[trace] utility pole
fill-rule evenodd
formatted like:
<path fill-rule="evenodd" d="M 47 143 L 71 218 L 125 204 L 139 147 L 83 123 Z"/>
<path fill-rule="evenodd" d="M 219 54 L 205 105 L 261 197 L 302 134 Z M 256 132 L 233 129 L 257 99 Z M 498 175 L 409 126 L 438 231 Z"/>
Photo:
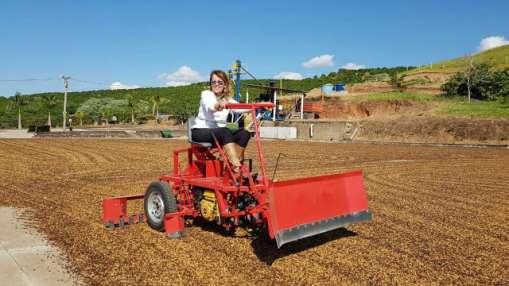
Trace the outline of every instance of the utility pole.
<path fill-rule="evenodd" d="M 277 106 L 278 108 L 277 103 L 277 92 L 278 91 L 274 90 L 273 98 L 274 100 L 273 115 L 272 113 L 273 117 L 273 122 L 277 121 L 276 120 L 276 118 Z"/>
<path fill-rule="evenodd" d="M 232 76 L 235 76 L 235 94 L 234 99 L 238 102 L 240 102 L 241 94 L 241 84 L 240 80 L 241 70 L 241 62 L 240 60 L 236 60 L 234 64 L 232 66 Z M 234 114 L 232 117 L 232 122 L 237 122 L 237 121 L 240 117 L 240 115 Z"/>
<path fill-rule="evenodd" d="M 280 78 L 280 86 L 281 92 L 280 96 L 283 96 L 283 89 L 282 91 L 283 87 L 283 78 Z"/>
<path fill-rule="evenodd" d="M 238 102 L 240 102 L 240 95 L 241 97 L 240 90 L 240 85 L 241 67 L 241 61 L 237 59 L 234 65 L 234 72 L 236 76 L 235 81 L 236 85 L 235 100 Z"/>
<path fill-rule="evenodd" d="M 304 99 L 304 95 L 305 97 L 304 93 L 301 94 L 300 105 L 300 119 L 303 119 L 303 115 Z"/>
<path fill-rule="evenodd" d="M 63 115 L 63 130 L 65 133 L 66 129 L 66 111 L 67 99 L 68 83 L 71 78 L 72 77 L 62 75 L 62 77 L 61 77 L 64 81 L 64 89 L 65 87 L 64 94 L 64 98 Z"/>

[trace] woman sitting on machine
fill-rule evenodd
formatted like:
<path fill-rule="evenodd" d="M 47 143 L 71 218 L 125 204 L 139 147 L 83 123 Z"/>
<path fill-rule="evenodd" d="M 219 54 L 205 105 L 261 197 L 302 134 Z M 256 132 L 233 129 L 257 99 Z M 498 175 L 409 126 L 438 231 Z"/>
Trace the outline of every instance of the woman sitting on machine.
<path fill-rule="evenodd" d="M 201 96 L 198 115 L 195 120 L 195 124 L 191 128 L 192 140 L 198 142 L 207 142 L 215 145 L 215 137 L 226 153 L 233 166 L 233 171 L 237 173 L 240 171 L 241 162 L 243 161 L 245 149 L 251 137 L 251 133 L 244 129 L 240 129 L 233 131 L 226 127 L 227 116 L 231 111 L 224 106 L 228 103 L 239 103 L 230 96 L 230 85 L 229 80 L 225 72 L 220 70 L 213 70 L 210 74 L 209 84 L 211 89 L 202 91 Z M 243 112 L 248 110 L 233 110 L 237 112 Z"/>

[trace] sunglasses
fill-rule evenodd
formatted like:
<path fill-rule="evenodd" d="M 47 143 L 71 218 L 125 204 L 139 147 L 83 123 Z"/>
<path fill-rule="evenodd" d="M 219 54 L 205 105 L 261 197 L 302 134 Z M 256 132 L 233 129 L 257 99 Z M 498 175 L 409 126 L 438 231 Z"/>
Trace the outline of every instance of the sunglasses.
<path fill-rule="evenodd" d="M 220 80 L 217 81 L 213 80 L 215 81 L 211 81 L 210 84 L 213 85 L 224 86 L 224 82 Z"/>

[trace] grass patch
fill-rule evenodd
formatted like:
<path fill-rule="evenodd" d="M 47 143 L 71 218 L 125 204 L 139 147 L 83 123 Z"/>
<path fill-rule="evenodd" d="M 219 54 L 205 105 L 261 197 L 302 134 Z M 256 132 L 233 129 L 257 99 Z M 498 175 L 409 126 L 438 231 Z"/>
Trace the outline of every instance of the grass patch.
<path fill-rule="evenodd" d="M 442 107 L 437 109 L 436 112 L 438 113 L 457 116 L 473 117 L 492 118 L 504 118 L 509 119 L 509 103 L 503 103 L 499 101 L 473 101 L 469 103 L 464 99 L 448 99 L 449 103 Z"/>
<path fill-rule="evenodd" d="M 500 70 L 509 68 L 509 45 L 505 45 L 500 47 L 488 50 L 478 54 L 473 55 L 473 61 L 477 63 L 484 63 L 488 64 L 495 69 Z M 459 57 L 459 58 L 448 60 L 443 61 L 430 65 L 412 70 L 404 73 L 408 75 L 421 73 L 426 72 L 453 73 L 461 71 L 465 69 L 469 65 L 470 59 L 469 57 Z"/>
<path fill-rule="evenodd" d="M 356 102 L 365 101 L 390 101 L 397 100 L 402 101 L 423 102 L 427 102 L 431 101 L 440 100 L 439 96 L 421 93 L 409 92 L 383 92 L 381 93 L 375 93 L 363 95 L 358 95 L 351 97 L 351 100 Z"/>
<path fill-rule="evenodd" d="M 399 101 L 406 101 L 418 103 L 424 103 L 433 102 L 440 103 L 438 108 L 433 111 L 434 113 L 446 115 L 465 117 L 492 118 L 504 118 L 509 119 L 509 102 L 504 103 L 500 101 L 482 101 L 474 100 L 470 103 L 464 98 L 447 98 L 442 96 L 410 92 L 385 92 L 381 93 L 374 93 L 370 94 L 353 96 L 348 98 L 348 101 L 355 102 L 368 102 Z"/>

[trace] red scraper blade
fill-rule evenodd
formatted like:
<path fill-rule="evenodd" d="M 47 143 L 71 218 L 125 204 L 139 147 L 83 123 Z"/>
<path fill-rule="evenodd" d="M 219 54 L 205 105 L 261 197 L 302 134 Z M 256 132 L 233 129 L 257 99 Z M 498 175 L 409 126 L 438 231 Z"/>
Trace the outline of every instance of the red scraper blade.
<path fill-rule="evenodd" d="M 332 230 L 354 223 L 371 220 L 372 216 L 368 208 L 367 198 L 364 188 L 362 170 L 347 173 L 306 178 L 277 182 L 273 184 L 269 194 L 269 211 L 268 220 L 270 237 L 275 238 L 278 248 L 286 243 Z"/>

